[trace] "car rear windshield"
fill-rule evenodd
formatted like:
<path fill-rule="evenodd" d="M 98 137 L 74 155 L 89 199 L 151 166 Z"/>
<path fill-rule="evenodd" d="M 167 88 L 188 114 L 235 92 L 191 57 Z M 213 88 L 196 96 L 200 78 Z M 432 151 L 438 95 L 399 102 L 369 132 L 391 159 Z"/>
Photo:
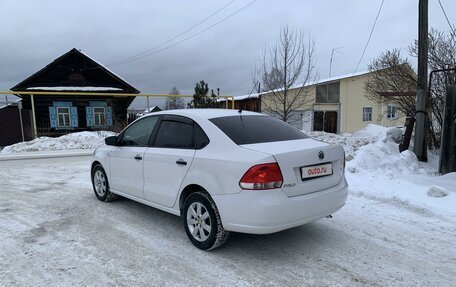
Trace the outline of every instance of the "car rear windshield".
<path fill-rule="evenodd" d="M 210 119 L 210 121 L 223 131 L 232 141 L 239 145 L 281 141 L 303 139 L 308 138 L 306 135 L 294 127 L 278 119 L 268 116 L 246 115 L 244 116 L 241 115 L 237 116 L 229 116 Z"/>

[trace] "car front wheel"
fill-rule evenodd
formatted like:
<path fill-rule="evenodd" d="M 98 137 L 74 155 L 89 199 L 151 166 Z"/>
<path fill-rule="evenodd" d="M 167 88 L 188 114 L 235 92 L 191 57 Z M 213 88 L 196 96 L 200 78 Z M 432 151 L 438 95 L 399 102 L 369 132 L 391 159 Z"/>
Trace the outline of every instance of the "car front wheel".
<path fill-rule="evenodd" d="M 105 172 L 101 164 L 98 164 L 93 168 L 92 173 L 92 183 L 94 191 L 96 196 L 100 201 L 107 202 L 112 201 L 118 198 L 119 197 L 115 194 L 110 192 L 108 180 Z"/>
<path fill-rule="evenodd" d="M 182 215 L 184 222 L 184 226 L 188 237 L 193 244 L 198 248 L 204 250 L 212 250 L 221 246 L 226 242 L 229 232 L 225 231 L 222 224 L 218 210 L 214 202 L 210 196 L 203 192 L 194 192 L 185 201 Z"/>

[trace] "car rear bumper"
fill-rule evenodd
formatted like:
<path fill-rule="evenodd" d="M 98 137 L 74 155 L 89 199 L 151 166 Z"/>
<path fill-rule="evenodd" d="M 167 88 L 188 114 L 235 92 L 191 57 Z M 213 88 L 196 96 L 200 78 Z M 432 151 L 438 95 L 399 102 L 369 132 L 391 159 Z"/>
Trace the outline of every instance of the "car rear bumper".
<path fill-rule="evenodd" d="M 340 209 L 346 202 L 348 186 L 345 177 L 339 184 L 331 188 L 309 194 L 291 197 L 287 197 L 281 189 L 266 190 L 258 191 L 244 190 L 236 194 L 222 195 L 214 195 L 213 198 L 218 208 L 224 228 L 228 231 L 256 234 L 264 234 L 273 233 L 305 224 L 319 219 L 334 213 Z"/>

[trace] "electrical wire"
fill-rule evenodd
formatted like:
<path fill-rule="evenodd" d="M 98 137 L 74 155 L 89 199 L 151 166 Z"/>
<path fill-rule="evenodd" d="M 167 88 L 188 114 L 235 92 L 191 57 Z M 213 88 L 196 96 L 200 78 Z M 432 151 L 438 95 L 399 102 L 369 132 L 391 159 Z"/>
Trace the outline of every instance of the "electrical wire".
<path fill-rule="evenodd" d="M 443 13 L 450 28 L 450 30 L 454 38 L 456 35 L 456 34 L 452 25 L 451 24 L 443 6 L 440 0 L 438 0 L 440 6 Z"/>
<path fill-rule="evenodd" d="M 132 56 L 116 62 L 114 62 L 108 65 L 108 66 L 120 64 L 126 61 L 130 60 L 148 53 L 176 39 L 197 27 L 205 22 L 217 14 L 235 1 L 236 0 L 232 0 L 202 20 L 195 24 L 189 28 L 171 38 L 147 50 Z"/>
<path fill-rule="evenodd" d="M 382 1 L 375 19 L 372 27 L 367 41 L 361 56 L 353 73 L 357 73 L 356 72 L 362 60 L 367 49 L 368 45 L 370 41 L 375 27 L 380 14 L 384 3 L 384 0 L 382 0 Z"/>
<path fill-rule="evenodd" d="M 243 10 L 247 8 L 255 2 L 258 0 L 254 0 L 243 6 L 242 7 L 231 14 L 210 26 L 196 33 L 192 34 L 192 35 L 177 42 L 155 51 L 152 51 L 143 55 L 130 60 L 115 64 L 110 65 L 111 67 L 114 66 L 138 60 L 149 56 L 160 52 L 168 49 L 188 40 L 189 40 L 203 33 L 221 23 L 225 21 Z"/>

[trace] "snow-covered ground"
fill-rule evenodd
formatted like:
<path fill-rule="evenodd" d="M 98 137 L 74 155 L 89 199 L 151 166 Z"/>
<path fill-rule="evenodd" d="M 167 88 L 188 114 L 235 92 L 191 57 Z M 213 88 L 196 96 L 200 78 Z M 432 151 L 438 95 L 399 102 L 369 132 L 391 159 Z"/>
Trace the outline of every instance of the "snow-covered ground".
<path fill-rule="evenodd" d="M 376 126 L 370 126 L 354 135 L 333 135 L 313 132 L 312 136 L 328 142 L 343 144 L 347 152 L 346 175 L 350 185 L 350 195 L 345 206 L 330 219 L 325 219 L 300 227 L 270 235 L 233 234 L 225 246 L 212 252 L 198 251 L 187 239 L 180 218 L 126 199 L 108 203 L 99 202 L 93 194 L 90 181 L 90 157 L 10 161 L 0 161 L 0 286 L 19 285 L 49 286 L 92 285 L 243 286 L 255 285 L 296 286 L 453 286 L 456 278 L 456 211 L 455 204 L 456 178 L 454 174 L 436 176 L 436 160 L 433 156 L 430 163 L 419 163 L 411 152 L 399 153 L 396 146 L 386 134 L 386 129 Z"/>
<path fill-rule="evenodd" d="M 418 161 L 414 153 L 409 150 L 399 153 L 398 145 L 393 140 L 387 128 L 376 125 L 368 125 L 367 127 L 353 134 L 336 135 L 319 132 L 308 133 L 310 137 L 330 143 L 343 145 L 346 152 L 346 176 L 350 186 L 351 194 L 381 201 L 386 201 L 406 208 L 418 210 L 425 213 L 433 213 L 450 216 L 456 215 L 456 173 L 452 173 L 442 176 L 437 174 L 438 168 L 438 156 L 429 152 L 429 162 L 425 163 Z"/>

